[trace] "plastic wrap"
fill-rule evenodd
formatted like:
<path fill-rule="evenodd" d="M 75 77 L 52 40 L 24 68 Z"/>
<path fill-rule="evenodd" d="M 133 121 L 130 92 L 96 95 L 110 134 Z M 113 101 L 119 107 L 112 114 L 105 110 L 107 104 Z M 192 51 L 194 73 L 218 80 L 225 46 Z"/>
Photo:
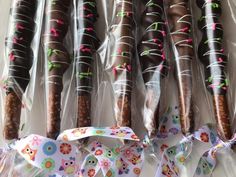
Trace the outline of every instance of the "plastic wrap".
<path fill-rule="evenodd" d="M 63 1 L 47 1 L 45 13 L 46 17 L 45 22 L 45 29 L 43 37 L 46 70 L 45 71 L 46 83 L 47 113 L 47 136 L 51 138 L 56 138 L 60 132 L 61 116 L 61 93 L 63 89 L 63 76 L 66 71 L 70 65 L 71 61 L 70 55 L 63 42 L 68 30 L 70 13 L 71 1 L 65 0 Z"/>
<path fill-rule="evenodd" d="M 96 34 L 95 27 L 95 23 L 98 17 L 96 1 L 92 0 L 75 1 L 75 16 L 76 14 L 75 23 L 75 38 L 74 42 L 75 56 L 75 64 L 76 70 L 75 74 L 76 79 L 77 105 L 76 117 L 77 127 L 84 127 L 91 126 L 91 108 L 92 102 L 91 104 L 92 97 L 93 83 L 94 79 L 93 78 L 95 66 L 94 66 L 96 62 L 93 61 L 96 59 L 95 53 L 99 46 L 99 40 Z"/>
<path fill-rule="evenodd" d="M 0 148 L 0 176 L 35 177 L 89 176 L 124 177 L 152 176 L 161 177 L 190 177 L 207 176 L 220 177 L 224 176 L 231 177 L 235 176 L 235 155 L 234 148 L 236 138 L 222 142 L 216 132 L 214 122 L 209 115 L 215 111 L 207 101 L 206 94 L 212 102 L 212 96 L 203 86 L 205 71 L 205 66 L 195 57 L 202 33 L 197 28 L 197 21 L 201 10 L 195 6 L 197 2 L 177 0 L 163 1 L 166 5 L 162 8 L 162 1 L 155 0 L 132 1 L 128 0 L 73 0 L 72 7 L 67 8 L 62 4 L 70 2 L 56 0 L 46 2 L 45 11 L 39 8 L 44 15 L 44 30 L 41 35 L 44 57 L 38 64 L 45 64 L 45 71 L 31 71 L 37 74 L 36 83 L 36 92 L 32 106 L 33 110 L 22 117 L 32 120 L 25 124 L 31 130 L 22 134 L 26 137 L 17 140 Z M 234 33 L 229 29 L 236 26 L 233 2 L 227 0 L 222 6 L 223 12 L 221 18 L 226 30 L 226 37 L 224 37 L 225 53 L 229 58 L 228 62 L 229 88 L 227 95 L 231 97 L 228 106 L 229 112 L 234 114 L 234 80 L 233 76 L 235 43 Z M 49 78 L 56 73 L 62 78 L 59 83 L 59 87 L 50 87 Z M 195 131 L 191 125 L 193 106 L 192 99 L 198 110 L 194 111 Z M 182 15 L 182 8 L 187 16 L 184 20 L 191 20 L 191 26 L 189 21 L 185 24 L 178 20 Z M 58 42 L 55 48 L 48 49 L 45 43 Z M 56 96 L 49 90 L 57 92 L 58 96 L 56 100 L 49 100 L 50 96 Z M 53 131 L 46 137 L 46 125 L 51 127 Z M 187 69 L 191 70 L 191 78 L 181 72 Z M 53 5 L 57 10 L 55 17 L 66 19 L 53 19 Z M 148 138 L 142 138 L 146 134 L 145 127 L 153 141 Z M 174 25 L 181 31 L 181 35 L 175 33 Z M 59 49 L 63 49 L 66 54 L 61 57 Z M 185 57 L 181 62 L 181 56 L 189 52 L 189 56 Z M 51 110 L 55 113 L 52 120 L 49 115 Z M 155 68 L 146 74 L 144 69 Z M 43 113 L 38 110 L 41 106 L 45 107 Z M 192 17 L 189 18 L 191 6 L 193 10 Z M 65 10 L 66 15 L 61 15 L 61 9 Z M 50 73 L 50 66 L 54 69 L 55 73 Z M 185 25 L 191 28 L 190 32 L 187 28 L 182 30 Z M 177 44 L 180 38 L 184 40 L 183 43 Z M 102 41 L 98 46 L 98 37 Z M 168 103 L 168 110 L 163 103 Z M 47 99 L 43 105 L 43 97 Z M 154 117 L 154 112 L 160 115 Z M 180 121 L 184 122 L 182 126 L 182 132 Z M 90 141 L 80 141 L 85 138 Z M 67 62 L 63 66 L 60 62 Z M 235 121 L 232 115 L 231 122 Z M 233 130 L 236 127 L 231 123 Z M 187 128 L 190 123 L 192 128 Z M 165 83 L 165 89 L 161 89 Z M 199 31 L 201 36 L 196 35 Z M 64 35 L 60 35 L 61 30 Z"/>
<path fill-rule="evenodd" d="M 143 114 L 144 124 L 147 130 L 150 137 L 155 137 L 157 133 L 159 120 L 159 106 L 161 90 L 162 80 L 167 74 L 168 70 L 165 47 L 164 40 L 166 36 L 166 30 L 165 19 L 164 14 L 163 1 L 156 2 L 154 1 L 142 1 L 143 12 L 141 16 L 141 30 L 143 35 L 140 42 L 138 46 L 139 58 L 142 70 L 142 74 L 145 85 L 146 90 L 145 95 L 145 100 Z"/>
<path fill-rule="evenodd" d="M 228 102 L 226 96 L 228 86 L 229 82 L 226 75 L 227 71 L 226 67 L 228 58 L 223 45 L 223 27 L 220 21 L 221 12 L 221 1 L 209 1 L 199 0 L 196 1 L 198 6 L 201 10 L 202 14 L 198 22 L 198 27 L 202 34 L 202 39 L 199 44 L 198 51 L 198 55 L 200 60 L 204 66 L 205 80 L 205 85 L 212 96 L 213 105 L 215 118 L 217 123 L 218 131 L 221 137 L 225 140 L 229 140 L 232 136 L 230 125 Z"/>
<path fill-rule="evenodd" d="M 134 18 L 134 4 L 132 0 L 123 1 L 117 0 L 114 4 L 114 14 L 110 31 L 111 40 L 109 48 L 109 57 L 107 58 L 107 62 L 105 68 L 109 76 L 112 85 L 114 96 L 114 101 L 113 108 L 115 113 L 115 117 L 118 126 L 131 126 L 131 104 L 132 82 L 132 71 L 133 55 L 135 43 L 134 38 L 134 25 L 135 27 Z"/>
<path fill-rule="evenodd" d="M 5 82 L 6 96 L 4 99 L 5 103 L 4 115 L 4 138 L 9 140 L 14 139 L 19 137 L 19 133 L 21 122 L 21 112 L 25 112 L 23 108 L 31 109 L 32 104 L 34 95 L 34 89 L 36 72 L 37 68 L 38 55 L 39 43 L 40 45 L 39 37 L 41 33 L 41 28 L 40 26 L 42 18 L 41 14 L 37 10 L 42 10 L 43 6 L 43 2 L 34 1 L 34 3 L 27 1 L 12 1 L 12 6 L 10 10 L 10 15 L 9 28 L 7 36 L 5 39 L 5 52 L 6 62 L 4 70 L 7 76 L 3 75 L 3 78 L 6 78 Z"/>
<path fill-rule="evenodd" d="M 183 134 L 187 135 L 193 132 L 194 128 L 193 110 L 192 97 L 192 61 L 194 57 L 193 42 L 191 33 L 192 23 L 192 17 L 191 13 L 190 4 L 188 0 L 168 0 L 166 11 L 168 20 L 168 25 L 171 38 L 171 42 L 173 53 L 173 57 L 175 61 L 175 76 L 178 84 L 179 96 L 180 115 L 180 119 L 181 127 Z"/>

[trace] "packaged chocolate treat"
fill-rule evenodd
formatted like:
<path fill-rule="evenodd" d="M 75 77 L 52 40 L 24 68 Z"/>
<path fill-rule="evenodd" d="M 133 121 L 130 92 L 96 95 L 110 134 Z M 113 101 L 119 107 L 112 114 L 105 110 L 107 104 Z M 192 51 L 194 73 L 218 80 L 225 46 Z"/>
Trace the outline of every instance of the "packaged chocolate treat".
<path fill-rule="evenodd" d="M 12 5 L 10 11 L 10 15 L 8 31 L 7 35 L 5 38 L 5 62 L 4 71 L 6 71 L 3 76 L 5 86 L 4 86 L 6 95 L 4 99 L 4 111 L 3 115 L 4 119 L 4 138 L 8 140 L 19 138 L 20 126 L 22 124 L 21 118 L 22 112 L 25 113 L 29 109 L 30 111 L 34 97 L 34 91 L 38 57 L 38 53 L 40 41 L 41 27 L 40 25 L 43 18 L 39 10 L 42 10 L 44 2 L 39 2 L 36 0 L 32 1 L 26 0 L 13 0 Z"/>
<path fill-rule="evenodd" d="M 192 29 L 192 18 L 190 2 L 187 0 L 170 0 L 166 2 L 166 11 L 169 31 L 173 57 L 174 61 L 174 69 L 176 81 L 177 81 L 179 98 L 180 116 L 180 121 L 182 132 L 183 134 L 188 135 L 192 133 L 194 129 L 193 101 L 192 98 L 193 91 L 192 84 L 192 61 L 194 58 L 194 51 L 192 35 L 191 31 Z"/>
<path fill-rule="evenodd" d="M 81 1 L 76 1 L 74 5 L 76 6 L 75 10 L 76 19 L 75 17 L 74 26 L 75 31 L 74 34 L 74 58 L 76 85 L 76 94 L 77 92 L 76 101 L 76 121 L 77 127 L 84 127 L 91 126 L 91 105 L 92 95 L 94 76 L 94 72 L 96 60 L 96 51 L 99 46 L 99 40 L 96 33 L 95 24 L 97 20 L 98 16 L 97 9 L 97 4 L 95 0 L 79 0 Z"/>
<path fill-rule="evenodd" d="M 46 72 L 45 70 L 46 88 L 47 110 L 47 137 L 55 139 L 58 135 L 60 131 L 61 117 L 61 93 L 63 90 L 63 76 L 66 71 L 69 67 L 71 63 L 70 55 L 63 41 L 67 33 L 70 20 L 70 16 L 71 0 L 56 1 L 46 1 L 44 28 L 43 43 L 45 57 Z"/>
<path fill-rule="evenodd" d="M 143 0 L 140 9 L 143 10 L 140 19 L 140 24 L 139 28 L 143 35 L 138 45 L 138 52 L 142 73 L 143 79 L 145 86 L 145 101 L 143 111 L 143 119 L 145 127 L 150 137 L 155 137 L 157 134 L 159 118 L 159 107 L 161 91 L 161 88 L 163 84 L 163 79 L 167 75 L 168 69 L 168 65 L 166 55 L 166 50 L 165 39 L 167 34 L 166 27 L 165 17 L 164 13 L 163 0 L 159 1 L 151 0 L 149 1 Z"/>
<path fill-rule="evenodd" d="M 114 13 L 109 33 L 111 38 L 112 42 L 110 42 L 109 51 L 106 68 L 105 69 L 109 75 L 110 81 L 112 85 L 113 91 L 114 104 L 112 106 L 113 110 L 114 108 L 115 118 L 118 126 L 131 126 L 131 104 L 132 82 L 132 71 L 133 55 L 135 44 L 134 32 L 135 28 L 134 17 L 134 4 L 133 0 L 118 0 L 114 2 L 114 7 L 113 11 Z"/>
<path fill-rule="evenodd" d="M 224 29 L 220 19 L 222 14 L 222 2 L 219 0 L 212 1 L 202 0 L 197 0 L 196 2 L 197 6 L 201 9 L 201 16 L 198 21 L 198 27 L 201 33 L 202 38 L 199 44 L 198 51 L 198 55 L 199 59 L 204 67 L 205 86 L 211 95 L 212 99 L 211 100 L 213 104 L 214 114 L 215 119 L 217 123 L 218 131 L 219 134 L 223 140 L 228 140 L 232 138 L 232 133 L 230 123 L 230 114 L 228 105 L 228 101 L 226 95 L 228 90 L 229 82 L 227 75 L 227 70 L 226 66 L 228 62 L 228 57 L 225 51 L 225 47 L 223 43 L 224 37 Z"/>

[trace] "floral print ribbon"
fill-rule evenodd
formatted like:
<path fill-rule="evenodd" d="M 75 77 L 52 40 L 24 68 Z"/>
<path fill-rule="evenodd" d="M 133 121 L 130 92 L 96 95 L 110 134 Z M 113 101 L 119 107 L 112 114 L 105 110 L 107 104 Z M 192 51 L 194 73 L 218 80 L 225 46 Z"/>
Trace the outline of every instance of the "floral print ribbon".
<path fill-rule="evenodd" d="M 66 130 L 59 135 L 58 140 L 73 141 L 84 138 L 94 136 L 102 136 L 111 138 L 122 139 L 128 140 L 139 141 L 139 139 L 129 127 L 117 127 L 113 126 L 115 127 L 104 128 L 86 127 L 82 128 L 78 128 L 74 129 Z"/>
<path fill-rule="evenodd" d="M 56 140 L 49 139 L 38 135 L 31 135 L 15 142 L 10 144 L 8 148 L 0 149 L 0 171 L 7 175 L 7 170 L 6 159 L 9 159 L 7 165 L 14 159 L 14 155 L 10 155 L 9 151 L 16 150 L 20 156 L 25 159 L 25 167 L 32 166 L 28 172 L 24 171 L 24 175 L 19 176 L 26 176 L 26 173 L 36 172 L 38 177 L 63 177 L 67 176 L 84 177 L 92 177 L 97 175 L 101 171 L 104 177 L 138 177 L 141 172 L 144 159 L 144 148 L 148 145 L 152 145 L 156 154 L 161 154 L 161 161 L 157 168 L 156 177 L 180 177 L 182 168 L 184 168 L 190 158 L 193 151 L 194 142 L 196 141 L 202 144 L 208 145 L 208 150 L 200 157 L 195 160 L 199 160 L 194 170 L 193 177 L 210 177 L 217 163 L 216 157 L 216 153 L 223 148 L 228 148 L 236 143 L 236 135 L 230 142 L 222 142 L 214 129 L 209 126 L 204 126 L 193 134 L 187 137 L 182 137 L 179 124 L 179 116 L 178 107 L 171 107 L 162 118 L 157 137 L 155 141 L 147 139 L 142 143 L 129 127 L 107 127 L 101 128 L 89 127 L 79 128 L 63 131 Z M 98 141 L 94 141 L 85 146 L 79 146 L 73 141 L 92 136 L 109 137 L 124 140 L 132 140 L 125 143 L 126 145 L 109 148 Z M 2 162 L 6 165 L 1 166 Z"/>
<path fill-rule="evenodd" d="M 201 128 L 192 135 L 182 138 L 178 144 L 172 145 L 162 143 L 159 145 L 160 153 L 162 154 L 161 161 L 157 168 L 156 177 L 181 177 L 181 170 L 192 153 L 193 143 L 196 140 L 209 146 L 211 148 L 203 154 L 200 158 L 197 166 L 195 169 L 194 177 L 210 177 L 217 163 L 216 158 L 216 152 L 223 148 L 229 147 L 236 143 L 236 135 L 231 141 L 224 143 L 226 142 L 221 141 L 214 129 L 208 126 L 204 126 Z M 166 139 L 171 138 L 171 136 L 176 135 L 180 133 L 180 127 L 175 124 L 179 124 L 178 113 L 177 107 L 173 108 L 169 111 L 167 115 L 163 117 L 158 136 L 158 143 Z"/>
<path fill-rule="evenodd" d="M 93 177 L 101 170 L 104 176 L 109 177 L 121 176 L 122 177 L 129 176 L 134 177 L 139 176 L 142 166 L 144 158 L 142 144 L 132 130 L 127 127 L 108 127 L 102 128 L 86 127 L 84 128 L 80 128 L 64 131 L 58 138 L 58 140 L 54 140 L 33 134 L 17 141 L 10 145 L 10 148 L 17 151 L 28 163 L 38 168 L 43 170 L 48 177 L 66 176 L 85 177 Z M 127 140 L 132 140 L 123 146 L 110 149 L 96 140 L 85 147 L 79 146 L 74 143 L 69 142 L 92 136 L 100 136 L 113 138 Z"/>
<path fill-rule="evenodd" d="M 234 145 L 235 145 L 236 141 L 236 133 L 233 139 L 227 142 L 224 142 L 220 140 L 209 150 L 203 154 L 203 155 L 199 161 L 198 166 L 196 170 L 195 175 L 194 177 L 210 177 L 216 165 L 216 153 L 220 150 L 224 148 L 229 148 Z"/>

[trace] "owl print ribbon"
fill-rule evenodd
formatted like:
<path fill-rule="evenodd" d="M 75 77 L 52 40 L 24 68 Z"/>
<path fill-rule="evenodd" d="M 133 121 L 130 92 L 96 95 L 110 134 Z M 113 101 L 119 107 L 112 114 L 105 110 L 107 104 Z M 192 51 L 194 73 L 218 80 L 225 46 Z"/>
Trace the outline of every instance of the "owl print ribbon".
<path fill-rule="evenodd" d="M 236 144 L 236 133 L 234 137 L 230 141 L 226 142 L 221 141 L 221 140 L 209 150 L 205 152 L 199 161 L 198 165 L 196 169 L 194 177 L 211 177 L 211 175 L 216 165 L 217 159 L 217 155 L 216 157 L 217 152 L 225 148 L 230 148 Z"/>
<path fill-rule="evenodd" d="M 223 142 L 218 136 L 214 128 L 210 125 L 204 126 L 197 131 L 196 131 L 191 135 L 187 137 L 184 137 L 181 132 L 179 116 L 179 110 L 178 106 L 171 106 L 167 111 L 160 120 L 159 130 L 156 139 L 151 140 L 146 137 L 146 141 L 150 148 L 152 146 L 154 150 L 155 154 L 160 155 L 161 160 L 157 167 L 156 177 L 181 177 L 181 170 L 192 156 L 194 143 L 196 141 L 206 145 L 209 147 L 207 151 L 203 153 L 203 155 L 196 159 L 198 162 L 195 168 L 194 177 L 210 177 L 217 163 L 216 158 L 216 152 L 224 148 L 228 148 L 236 144 L 236 137 L 227 142 Z"/>
<path fill-rule="evenodd" d="M 170 107 L 164 116 L 162 117 L 156 141 L 152 141 L 148 139 L 141 143 L 139 139 L 130 128 L 124 127 L 111 127 L 99 128 L 89 127 L 79 128 L 63 131 L 56 140 L 49 139 L 38 135 L 31 135 L 9 144 L 7 148 L 0 149 L 0 172 L 7 175 L 7 170 L 13 166 L 14 154 L 8 152 L 16 150 L 18 153 L 17 157 L 24 158 L 26 167 L 30 166 L 29 175 L 33 170 L 38 177 L 63 177 L 67 176 L 82 177 L 94 177 L 100 170 L 104 177 L 138 177 L 141 172 L 144 159 L 144 148 L 151 145 L 155 147 L 155 152 L 161 155 L 161 161 L 157 169 L 156 177 L 180 177 L 182 168 L 187 164 L 193 152 L 194 142 L 196 141 L 202 144 L 208 145 L 208 150 L 200 157 L 196 165 L 194 174 L 189 176 L 198 177 L 210 177 L 217 163 L 216 157 L 218 151 L 225 148 L 229 148 L 236 144 L 236 136 L 231 140 L 227 142 L 221 141 L 214 129 L 209 126 L 204 126 L 197 131 L 192 135 L 187 137 L 183 137 L 180 130 L 179 121 L 179 116 L 178 107 Z M 84 147 L 76 145 L 73 141 L 92 136 L 109 137 L 124 140 L 131 140 L 123 146 L 119 146 L 111 148 L 106 147 L 105 145 L 97 141 L 94 141 Z M 26 176 L 26 170 L 23 175 L 17 175 L 20 177 Z"/>
<path fill-rule="evenodd" d="M 66 130 L 63 132 L 58 136 L 58 140 L 73 141 L 80 139 L 87 138 L 85 137 L 97 136 L 113 138 L 120 139 L 128 140 L 139 141 L 139 139 L 129 127 L 119 127 L 113 126 L 115 127 L 111 127 L 107 128 L 108 127 L 103 128 L 87 127 L 71 129 L 70 130 Z"/>
<path fill-rule="evenodd" d="M 123 177 L 128 176 L 135 177 L 140 175 L 144 157 L 142 144 L 132 130 L 127 127 L 108 127 L 102 128 L 87 127 L 83 128 L 79 128 L 70 130 L 67 130 L 60 135 L 56 141 L 45 137 L 33 134 L 17 141 L 10 145 L 10 148 L 17 151 L 28 163 L 35 167 L 44 171 L 44 176 L 53 177 L 61 176 L 62 177 L 66 176 L 85 177 L 93 177 L 101 170 L 104 176 L 108 177 L 119 176 Z M 92 142 L 87 147 L 76 146 L 75 143 L 69 142 L 92 136 L 98 136 L 107 137 L 125 140 L 132 140 L 121 147 L 109 148 L 97 141 Z"/>
<path fill-rule="evenodd" d="M 211 126 L 204 126 L 201 128 L 192 135 L 183 138 L 180 142 L 173 146 L 168 146 L 168 144 L 161 144 L 162 157 L 155 177 L 181 177 L 181 169 L 185 164 L 185 163 L 191 156 L 193 145 L 194 140 L 196 140 L 209 146 L 211 148 L 205 152 L 200 159 L 196 168 L 195 172 L 193 176 L 196 177 L 210 177 L 217 163 L 216 158 L 216 152 L 223 148 L 232 146 L 236 142 L 236 138 L 234 138 L 228 142 L 221 141 L 216 132 Z M 160 131 L 159 138 L 165 139 L 170 138 L 170 134 L 165 132 L 164 136 Z M 179 128 L 176 132 L 176 135 L 180 130 Z M 174 120 L 172 114 L 172 120 Z M 173 128 L 169 128 L 170 131 Z M 165 126 L 164 124 L 160 126 Z"/>

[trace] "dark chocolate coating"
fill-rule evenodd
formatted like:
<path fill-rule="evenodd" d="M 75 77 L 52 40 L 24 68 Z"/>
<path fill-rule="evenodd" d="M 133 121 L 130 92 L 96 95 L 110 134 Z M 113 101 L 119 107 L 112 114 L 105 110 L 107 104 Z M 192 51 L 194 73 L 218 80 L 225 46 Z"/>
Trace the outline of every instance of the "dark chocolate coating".
<path fill-rule="evenodd" d="M 164 38 L 166 35 L 166 28 L 164 20 L 163 9 L 163 1 L 154 0 L 150 0 L 145 4 L 145 9 L 141 17 L 141 26 L 143 35 L 139 44 L 138 48 L 139 56 L 142 72 L 143 79 L 146 87 L 146 97 L 144 109 L 144 124 L 148 132 L 148 136 L 155 137 L 157 132 L 158 126 L 158 108 L 160 95 L 161 83 L 161 78 L 165 77 L 167 73 L 167 61 L 165 56 L 164 45 Z M 151 112 L 151 115 L 146 113 Z M 143 1 L 144 4 L 147 1 Z"/>
<path fill-rule="evenodd" d="M 37 1 L 27 0 L 16 0 L 18 1 L 13 1 L 13 5 L 10 11 L 11 18 L 10 19 L 10 24 L 13 29 L 9 30 L 8 36 L 5 40 L 5 46 L 8 52 L 7 55 L 7 59 L 10 60 L 6 88 L 5 112 L 4 135 L 6 139 L 11 139 L 18 138 L 18 132 L 20 123 L 22 94 L 24 93 L 28 85 L 30 80 L 30 76 L 29 71 L 32 65 L 33 61 L 33 53 L 31 48 L 31 44 L 34 35 L 35 27 L 34 17 L 36 13 Z"/>
<path fill-rule="evenodd" d="M 132 82 L 132 55 L 134 48 L 134 29 L 135 25 L 134 20 L 134 4 L 133 0 L 120 0 L 115 2 L 114 9 L 115 14 L 113 19 L 110 33 L 114 40 L 114 44 L 111 46 L 110 51 L 109 65 L 113 67 L 109 72 L 110 77 L 112 84 L 114 92 L 114 108 L 116 121 L 118 126 L 131 126 L 131 104 Z"/>
<path fill-rule="evenodd" d="M 223 45 L 223 27 L 219 20 L 220 16 L 222 12 L 221 5 L 221 0 L 214 0 L 210 1 L 204 0 L 197 0 L 197 6 L 202 10 L 202 15 L 198 22 L 198 26 L 202 33 L 202 39 L 199 44 L 198 53 L 199 58 L 205 68 L 205 84 L 208 90 L 213 96 L 213 103 L 215 115 L 215 118 L 217 122 L 218 130 L 219 134 L 223 140 L 227 140 L 231 138 L 232 134 L 230 126 L 228 105 L 226 96 L 228 85 L 228 80 L 227 80 L 225 67 L 228 59 L 224 52 Z"/>
<path fill-rule="evenodd" d="M 77 105 L 78 103 L 77 109 L 77 113 L 76 117 L 77 123 L 77 127 L 84 127 L 91 126 L 91 121 L 90 117 L 91 109 L 91 94 L 93 86 L 93 73 L 94 67 L 95 53 L 99 45 L 99 40 L 96 34 L 95 27 L 95 23 L 97 20 L 98 15 L 97 12 L 97 6 L 95 0 L 81 0 L 76 3 L 77 8 L 76 17 L 77 15 L 76 22 L 77 26 L 76 27 L 77 31 L 76 36 L 75 50 L 76 72 L 76 77 Z"/>
<path fill-rule="evenodd" d="M 47 137 L 51 138 L 56 139 L 60 131 L 61 115 L 60 117 L 61 107 L 61 93 L 63 89 L 63 76 L 66 71 L 71 63 L 70 56 L 68 52 L 63 43 L 64 38 L 67 33 L 69 24 L 69 15 L 70 15 L 69 11 L 71 0 L 56 0 L 52 1 L 46 1 L 46 9 L 45 14 L 46 18 L 45 23 L 45 32 L 43 36 L 44 45 L 45 61 L 48 65 L 47 70 L 48 68 L 47 83 L 48 94 L 47 117 Z"/>
<path fill-rule="evenodd" d="M 191 16 L 191 12 L 189 6 L 189 0 L 169 0 L 168 7 L 168 23 L 170 27 L 171 39 L 173 46 L 175 61 L 176 79 L 178 83 L 179 96 L 180 114 L 180 120 L 182 132 L 185 135 L 192 133 L 194 129 L 194 123 L 192 105 L 192 68 L 193 48 L 191 32 L 192 21 Z"/>
<path fill-rule="evenodd" d="M 31 47 L 30 47 L 32 39 L 33 39 L 34 31 L 35 24 L 34 19 L 36 8 L 36 1 L 32 6 L 32 2 L 28 0 L 20 1 L 13 2 L 13 5 L 11 13 L 12 18 L 10 22 L 15 29 L 13 30 L 9 30 L 12 34 L 9 33 L 5 43 L 10 52 L 8 55 L 10 61 L 9 68 L 9 79 L 14 80 L 15 84 L 11 84 L 10 86 L 7 86 L 7 92 L 18 87 L 23 93 L 25 90 L 29 82 L 29 71 L 32 65 L 33 56 Z M 14 52 L 15 49 L 18 53 Z"/>

